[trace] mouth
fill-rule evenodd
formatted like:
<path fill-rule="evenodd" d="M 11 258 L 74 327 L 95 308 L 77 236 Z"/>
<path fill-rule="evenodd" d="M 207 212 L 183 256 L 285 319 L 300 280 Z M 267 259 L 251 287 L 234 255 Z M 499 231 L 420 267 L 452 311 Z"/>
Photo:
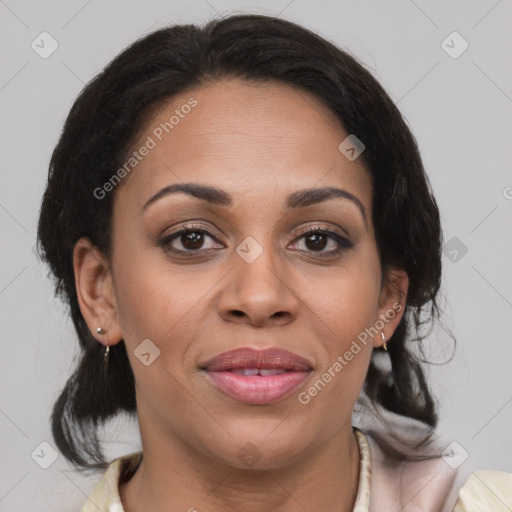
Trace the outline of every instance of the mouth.
<path fill-rule="evenodd" d="M 287 396 L 295 389 L 309 376 L 313 369 L 309 361 L 293 353 L 282 349 L 272 348 L 257 350 L 250 348 L 242 348 L 226 352 L 219 355 L 200 366 L 211 384 L 222 392 L 239 401 L 250 404 L 269 404 L 277 401 Z"/>

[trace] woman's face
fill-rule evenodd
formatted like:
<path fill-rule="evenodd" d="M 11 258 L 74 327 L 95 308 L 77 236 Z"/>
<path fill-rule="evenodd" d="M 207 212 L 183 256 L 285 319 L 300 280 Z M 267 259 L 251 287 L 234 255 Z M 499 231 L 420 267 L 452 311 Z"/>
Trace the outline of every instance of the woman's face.
<path fill-rule="evenodd" d="M 404 305 L 408 277 L 397 270 L 394 284 L 381 288 L 381 272 L 372 223 L 372 183 L 361 157 L 351 161 L 337 147 L 348 136 L 331 110 L 309 93 L 281 84 L 258 85 L 241 80 L 225 80 L 176 96 L 157 111 L 134 146 L 130 173 L 114 192 L 112 271 L 111 287 L 102 287 L 115 321 L 99 310 L 97 319 L 86 318 L 92 330 L 101 320 L 109 326 L 109 344 L 124 339 L 136 382 L 137 404 L 143 441 L 177 442 L 184 450 L 238 467 L 247 466 L 244 449 L 263 469 L 287 465 L 312 452 L 337 433 L 350 428 L 352 408 L 362 388 L 373 347 L 382 344 L 381 329 L 388 340 L 400 319 L 396 303 Z M 287 373 L 289 386 L 283 386 L 283 377 L 224 375 L 220 388 L 205 369 L 206 362 L 226 351 L 248 347 L 256 350 L 271 347 L 287 350 L 308 362 L 308 368 Z M 190 184 L 209 188 L 201 198 L 177 189 L 158 194 L 168 187 Z M 274 390 L 246 391 L 250 379 L 265 379 Z M 379 333 L 365 331 L 390 311 L 395 318 L 377 324 Z M 328 188 L 344 191 L 331 196 L 321 191 Z M 302 201 L 305 190 L 319 191 Z M 174 235 L 186 227 L 189 235 Z M 316 228 L 324 233 L 307 233 Z"/>

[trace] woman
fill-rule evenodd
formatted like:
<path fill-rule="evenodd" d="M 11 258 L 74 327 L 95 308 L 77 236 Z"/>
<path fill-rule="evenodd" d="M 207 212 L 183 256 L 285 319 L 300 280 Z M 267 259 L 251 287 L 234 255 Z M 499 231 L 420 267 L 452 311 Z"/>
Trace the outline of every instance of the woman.
<path fill-rule="evenodd" d="M 52 420 L 54 438 L 61 452 L 79 468 L 108 468 L 82 511 L 246 510 L 435 511 L 497 510 L 509 497 L 495 495 L 497 487 L 510 485 L 511 474 L 475 474 L 464 483 L 446 454 L 431 441 L 438 418 L 419 360 L 410 346 L 410 328 L 420 329 L 422 307 L 430 306 L 430 321 L 438 317 L 442 236 L 438 210 L 413 137 L 398 110 L 376 80 L 349 55 L 302 27 L 273 17 L 242 15 L 209 22 L 205 27 L 174 26 L 154 32 L 125 49 L 82 92 L 72 108 L 53 154 L 37 232 L 44 255 L 57 281 L 56 291 L 68 302 L 82 350 L 80 363 L 55 405 Z M 144 451 L 105 463 L 95 429 L 119 412 L 137 413 Z M 352 415 L 356 402 L 365 408 L 367 420 L 356 428 Z"/>

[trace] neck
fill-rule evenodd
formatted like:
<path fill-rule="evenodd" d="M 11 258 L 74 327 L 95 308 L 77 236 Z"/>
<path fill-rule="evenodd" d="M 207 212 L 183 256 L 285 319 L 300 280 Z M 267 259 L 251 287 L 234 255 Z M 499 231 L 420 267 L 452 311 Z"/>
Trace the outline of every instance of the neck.
<path fill-rule="evenodd" d="M 247 512 L 290 512 L 300 510 L 320 510 L 336 512 L 351 512 L 357 495 L 360 459 L 357 438 L 349 424 L 322 445 L 292 465 L 268 470 L 240 469 L 209 458 L 178 442 L 170 443 L 166 448 L 160 443 L 144 442 L 144 458 L 136 472 L 130 480 L 120 486 L 120 494 L 125 512 L 139 512 L 143 510 L 174 512 L 216 512 L 243 509 Z"/>

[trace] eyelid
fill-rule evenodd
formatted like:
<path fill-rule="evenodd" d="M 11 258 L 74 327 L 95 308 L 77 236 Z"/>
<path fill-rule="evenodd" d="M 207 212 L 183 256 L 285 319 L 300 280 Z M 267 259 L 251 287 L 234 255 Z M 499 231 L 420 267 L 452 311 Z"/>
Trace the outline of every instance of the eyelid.
<path fill-rule="evenodd" d="M 180 226 L 174 230 L 160 236 L 159 239 L 168 238 L 174 235 L 181 234 L 186 231 L 192 231 L 196 230 L 201 232 L 205 232 L 206 235 L 216 237 L 216 241 L 220 241 L 225 238 L 223 234 L 212 226 L 207 226 L 194 223 L 194 221 L 189 221 L 191 222 Z M 341 228 L 337 228 L 325 223 L 319 222 L 316 224 L 307 226 L 300 230 L 293 240 L 293 241 L 302 236 L 316 230 L 321 230 L 327 232 L 328 235 L 333 234 L 343 238 L 349 241 L 350 237 L 346 231 Z M 343 231 L 343 235 L 338 233 L 336 229 Z"/>
<path fill-rule="evenodd" d="M 353 248 L 356 245 L 348 237 L 340 234 L 331 227 L 324 225 L 317 225 L 315 226 L 310 226 L 295 237 L 292 243 L 298 243 L 297 241 L 301 239 L 306 235 L 314 233 L 319 233 L 325 235 L 335 241 L 338 246 L 335 250 L 326 251 L 300 250 L 298 251 L 302 253 L 306 253 L 308 256 L 315 255 L 312 257 L 319 259 L 334 259 L 339 257 L 348 250 Z"/>
<path fill-rule="evenodd" d="M 290 243 L 295 243 L 304 236 L 313 233 L 320 233 L 325 235 L 335 241 L 339 245 L 336 249 L 328 251 L 299 250 L 298 252 L 310 255 L 315 254 L 317 258 L 334 258 L 340 255 L 347 250 L 352 248 L 354 244 L 348 236 L 342 235 L 336 231 L 336 228 L 324 223 L 318 222 L 317 224 L 304 227 L 293 239 Z M 181 226 L 158 238 L 158 244 L 167 252 L 172 253 L 177 256 L 186 255 L 194 256 L 209 251 L 218 249 L 205 249 L 189 250 L 173 249 L 166 248 L 167 244 L 171 243 L 181 235 L 188 232 L 200 232 L 212 239 L 216 242 L 225 245 L 222 239 L 225 237 L 215 229 L 192 222 Z"/>
<path fill-rule="evenodd" d="M 332 226 L 332 225 L 319 222 L 319 223 L 305 227 L 297 236 L 299 237 L 312 231 L 317 230 L 321 230 L 326 232 L 329 234 L 334 234 L 345 239 L 349 240 L 350 236 L 344 229 L 337 227 Z M 341 230 L 344 234 L 337 233 L 337 230 Z"/>
<path fill-rule="evenodd" d="M 218 239 L 225 239 L 224 235 L 214 228 L 215 227 L 195 224 L 193 220 L 189 223 L 187 223 L 176 228 L 176 229 L 161 235 L 158 239 L 168 238 L 182 233 L 188 231 L 197 231 L 204 232 L 207 236 L 215 237 L 217 241 L 221 241 Z"/>

